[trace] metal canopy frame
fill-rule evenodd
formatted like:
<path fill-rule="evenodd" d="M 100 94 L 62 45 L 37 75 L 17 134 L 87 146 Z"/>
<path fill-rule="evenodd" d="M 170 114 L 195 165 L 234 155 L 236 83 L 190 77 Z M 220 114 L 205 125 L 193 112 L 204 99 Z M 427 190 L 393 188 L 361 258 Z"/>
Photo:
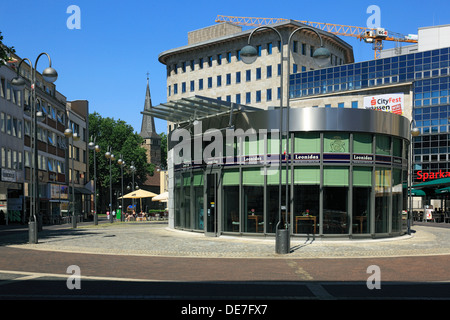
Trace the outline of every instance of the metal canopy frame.
<path fill-rule="evenodd" d="M 162 103 L 156 106 L 152 106 L 151 110 L 145 110 L 140 113 L 146 115 L 147 115 L 168 121 L 180 124 L 188 122 L 198 121 L 217 115 L 240 111 L 257 111 L 262 109 L 253 107 L 201 96 L 196 95 L 193 97 L 188 97 Z"/>

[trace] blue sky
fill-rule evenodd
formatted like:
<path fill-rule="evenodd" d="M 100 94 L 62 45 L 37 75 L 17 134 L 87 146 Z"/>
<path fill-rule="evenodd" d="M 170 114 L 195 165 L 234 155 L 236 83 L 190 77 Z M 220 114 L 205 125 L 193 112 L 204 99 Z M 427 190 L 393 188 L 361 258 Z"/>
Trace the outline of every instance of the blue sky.
<path fill-rule="evenodd" d="M 283 18 L 366 27 L 370 15 L 366 12 L 369 5 L 378 5 L 381 13 L 381 26 L 388 30 L 404 34 L 416 34 L 419 27 L 450 24 L 450 0 L 427 0 L 425 6 L 423 1 L 412 0 L 408 1 L 383 0 L 357 1 L 342 0 L 336 1 L 270 1 L 266 0 L 254 1 L 236 0 L 218 1 L 142 1 L 132 0 L 116 2 L 101 0 L 22 0 L 19 5 L 12 1 L 1 0 L 0 13 L 0 30 L 7 45 L 14 46 L 19 56 L 34 61 L 40 52 L 48 52 L 52 58 L 53 66 L 58 72 L 57 90 L 66 96 L 68 100 L 89 100 L 91 112 L 98 112 L 101 116 L 124 120 L 138 132 L 140 131 L 146 86 L 147 71 L 150 75 L 150 87 L 153 106 L 166 101 L 166 69 L 157 59 L 161 52 L 187 44 L 187 32 L 215 24 L 214 20 L 218 14 L 234 16 Z M 373 60 L 373 51 L 370 45 L 350 37 L 341 37 L 353 46 L 356 61 Z M 69 5 L 77 5 L 81 11 L 81 29 L 68 29 L 66 23 L 71 14 L 66 12 Z M 156 120 L 157 132 L 166 131 L 165 121 Z M 38 71 L 42 71 L 48 64 L 43 57 L 39 62 Z M 393 47 L 393 43 L 385 42 L 385 47 Z"/>

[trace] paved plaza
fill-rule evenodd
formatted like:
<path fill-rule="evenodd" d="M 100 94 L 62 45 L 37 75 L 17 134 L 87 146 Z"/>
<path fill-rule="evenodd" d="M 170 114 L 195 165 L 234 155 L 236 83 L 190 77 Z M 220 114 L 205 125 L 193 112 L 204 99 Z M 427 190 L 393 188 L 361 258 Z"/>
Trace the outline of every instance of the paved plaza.
<path fill-rule="evenodd" d="M 45 227 L 38 235 L 38 244 L 28 244 L 28 235 L 25 224 L 23 232 L 12 232 L 5 227 L 0 230 L 3 234 L 0 240 L 2 245 L 18 248 L 68 252 L 153 256 L 227 258 L 273 258 L 277 257 L 302 258 L 323 258 L 376 257 L 439 255 L 450 254 L 450 228 L 443 228 L 444 224 L 431 223 L 427 225 L 413 225 L 411 234 L 395 238 L 383 239 L 369 239 L 359 240 L 341 239 L 337 240 L 314 238 L 291 238 L 291 253 L 286 255 L 275 254 L 275 237 L 224 236 L 207 238 L 204 234 L 170 229 L 165 221 L 152 221 L 150 222 L 131 222 L 101 223 L 95 227 L 92 223 L 82 223 L 74 230 L 68 225 Z"/>

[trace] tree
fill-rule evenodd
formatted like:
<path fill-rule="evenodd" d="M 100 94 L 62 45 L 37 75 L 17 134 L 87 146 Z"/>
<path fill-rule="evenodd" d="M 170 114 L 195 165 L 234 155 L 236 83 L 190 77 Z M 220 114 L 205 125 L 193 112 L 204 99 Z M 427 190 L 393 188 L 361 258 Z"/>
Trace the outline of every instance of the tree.
<path fill-rule="evenodd" d="M 2 41 L 3 39 L 3 37 L 0 31 L 0 67 L 3 65 L 5 65 L 7 61 L 11 60 L 9 56 L 11 52 L 12 53 L 15 53 L 15 51 L 14 47 L 8 47 L 4 45 Z"/>
<path fill-rule="evenodd" d="M 109 204 L 110 169 L 109 160 L 104 156 L 110 146 L 115 158 L 114 162 L 111 162 L 111 176 L 112 186 L 114 190 L 121 190 L 121 169 L 117 162 L 121 154 L 126 164 L 123 169 L 124 193 L 126 193 L 126 187 L 132 180 L 132 174 L 129 168 L 133 161 L 136 169 L 134 176 L 135 183 L 141 185 L 146 179 L 147 175 L 153 174 L 154 169 L 154 165 L 147 162 L 146 150 L 141 146 L 143 141 L 142 137 L 135 133 L 132 126 L 119 119 L 117 121 L 111 118 L 103 118 L 96 112 L 89 115 L 89 131 L 91 136 L 96 138 L 96 144 L 102 149 L 96 155 L 96 160 L 97 186 L 101 208 L 105 209 Z M 93 156 L 91 156 L 89 162 L 91 176 L 93 181 L 94 166 L 93 161 Z"/>
<path fill-rule="evenodd" d="M 167 151 L 168 153 L 167 146 L 167 134 L 163 132 L 159 134 L 161 138 L 161 166 L 163 166 L 166 170 L 167 168 Z"/>

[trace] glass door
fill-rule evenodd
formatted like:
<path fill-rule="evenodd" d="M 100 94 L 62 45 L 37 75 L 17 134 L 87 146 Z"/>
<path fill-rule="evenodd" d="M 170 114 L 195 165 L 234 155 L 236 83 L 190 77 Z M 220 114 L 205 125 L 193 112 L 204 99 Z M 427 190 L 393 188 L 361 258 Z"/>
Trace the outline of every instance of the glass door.
<path fill-rule="evenodd" d="M 219 182 L 218 175 L 217 171 L 212 173 L 207 173 L 206 178 L 206 204 L 205 202 L 206 208 L 206 235 L 213 236 L 218 236 L 218 216 L 219 212 L 218 197 L 218 186 Z"/>

